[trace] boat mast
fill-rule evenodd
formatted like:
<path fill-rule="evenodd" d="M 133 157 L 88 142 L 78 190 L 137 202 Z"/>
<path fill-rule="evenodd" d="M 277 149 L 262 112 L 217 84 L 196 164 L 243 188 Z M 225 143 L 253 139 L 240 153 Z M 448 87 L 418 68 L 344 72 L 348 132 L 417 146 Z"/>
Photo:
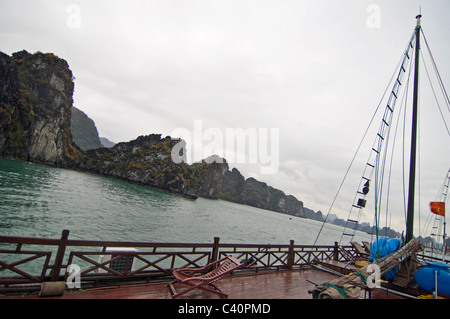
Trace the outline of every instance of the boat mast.
<path fill-rule="evenodd" d="M 415 53 L 415 64 L 414 83 L 413 104 L 412 125 L 410 165 L 409 184 L 408 205 L 407 210 L 406 233 L 406 242 L 409 242 L 413 237 L 414 211 L 415 183 L 416 161 L 417 127 L 418 105 L 418 85 L 419 61 L 420 39 L 420 31 L 421 27 L 420 22 L 421 14 L 416 16 L 417 21 L 417 25 L 415 31 L 416 40 Z"/>

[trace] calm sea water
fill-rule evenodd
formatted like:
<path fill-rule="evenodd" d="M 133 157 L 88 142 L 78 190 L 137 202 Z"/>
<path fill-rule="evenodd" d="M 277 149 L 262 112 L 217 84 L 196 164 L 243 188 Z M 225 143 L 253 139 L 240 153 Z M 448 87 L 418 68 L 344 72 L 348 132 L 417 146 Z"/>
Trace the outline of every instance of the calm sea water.
<path fill-rule="evenodd" d="M 219 237 L 222 243 L 288 244 L 291 239 L 297 244 L 313 244 L 322 223 L 315 221 L 291 216 L 219 200 L 211 200 L 200 198 L 195 201 L 156 190 L 86 173 L 0 158 L 0 235 L 59 238 L 63 229 L 70 229 L 70 239 L 160 242 L 182 242 L 211 243 L 214 237 Z M 340 239 L 343 228 L 328 224 L 320 237 L 319 244 L 332 244 Z M 370 234 L 358 233 L 356 240 L 370 240 Z"/>

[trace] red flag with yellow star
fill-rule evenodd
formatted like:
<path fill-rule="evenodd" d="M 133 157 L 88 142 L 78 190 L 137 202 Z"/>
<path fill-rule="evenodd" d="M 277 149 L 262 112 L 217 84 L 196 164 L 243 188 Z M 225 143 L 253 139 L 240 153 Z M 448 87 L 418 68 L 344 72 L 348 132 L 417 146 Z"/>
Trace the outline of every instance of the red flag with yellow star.
<path fill-rule="evenodd" d="M 430 202 L 430 209 L 432 213 L 442 216 L 445 216 L 445 203 L 443 202 Z"/>

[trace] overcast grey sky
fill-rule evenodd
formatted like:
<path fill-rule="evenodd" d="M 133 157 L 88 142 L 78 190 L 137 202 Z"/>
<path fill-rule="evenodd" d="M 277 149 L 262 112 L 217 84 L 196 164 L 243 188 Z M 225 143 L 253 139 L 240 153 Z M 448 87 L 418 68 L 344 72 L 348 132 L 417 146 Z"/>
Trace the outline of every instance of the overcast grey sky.
<path fill-rule="evenodd" d="M 420 5 L 423 14 L 422 25 L 445 84 L 450 83 L 450 63 L 446 60 L 450 55 L 450 2 L 446 0 L 398 0 L 394 1 L 338 0 L 140 0 L 122 1 L 0 0 L 0 50 L 8 54 L 24 49 L 30 52 L 51 52 L 67 60 L 75 77 L 74 105 L 82 110 L 95 121 L 100 134 L 116 142 L 131 140 L 140 135 L 159 133 L 165 136 L 182 129 L 194 132 L 196 122 L 201 121 L 203 129 L 212 128 L 224 134 L 227 128 L 262 129 L 277 129 L 279 133 L 279 166 L 275 174 L 262 174 L 258 165 L 230 164 L 239 168 L 246 178 L 252 176 L 297 197 L 309 208 L 327 212 L 366 127 L 413 32 Z M 436 122 L 424 122 L 423 128 L 439 135 L 422 141 L 423 146 L 433 146 L 434 150 L 424 150 L 422 154 L 421 203 L 424 218 L 428 215 L 427 204 L 433 199 L 449 167 L 450 145 L 446 130 L 433 127 L 443 127 L 442 119 L 437 115 Z M 333 212 L 345 219 L 362 171 L 356 170 L 342 201 Z M 404 226 L 403 212 L 392 216 L 393 227 L 400 231 Z M 372 212 L 363 218 L 372 223 Z M 427 114 L 437 114 L 434 106 Z"/>

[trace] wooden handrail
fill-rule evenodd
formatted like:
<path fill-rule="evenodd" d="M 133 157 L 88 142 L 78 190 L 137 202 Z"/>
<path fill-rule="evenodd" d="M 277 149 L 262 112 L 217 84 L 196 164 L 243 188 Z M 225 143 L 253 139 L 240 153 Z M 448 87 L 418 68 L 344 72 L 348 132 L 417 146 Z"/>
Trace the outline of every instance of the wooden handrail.
<path fill-rule="evenodd" d="M 58 250 L 56 256 L 52 274 L 51 281 L 58 281 L 60 276 L 60 270 L 61 272 L 64 256 L 66 249 L 68 238 L 70 231 L 68 230 L 63 230 L 61 236 L 60 245 L 59 243 Z"/>
<path fill-rule="evenodd" d="M 322 260 L 328 258 L 340 258 L 335 253 L 336 247 L 332 245 L 297 245 L 292 241 L 288 244 L 244 244 L 222 243 L 217 236 L 212 243 L 164 243 L 146 242 L 75 240 L 69 239 L 69 230 L 64 230 L 60 239 L 36 238 L 8 236 L 0 236 L 0 243 L 16 245 L 15 249 L 3 250 L 0 244 L 0 288 L 7 288 L 16 283 L 25 283 L 33 281 L 61 280 L 67 273 L 68 265 L 79 260 L 90 265 L 88 268 L 82 270 L 82 280 L 110 280 L 115 278 L 128 279 L 149 278 L 153 276 L 170 276 L 170 269 L 181 264 L 187 267 L 197 267 L 217 260 L 226 255 L 232 255 L 244 260 L 246 269 L 291 269 L 304 266 L 316 260 Z M 17 273 L 13 276 L 2 276 L 2 270 L 12 270 L 16 269 L 10 266 L 11 262 L 3 259 L 4 255 L 18 254 L 27 255 L 36 255 L 37 251 L 22 249 L 26 245 L 39 246 L 39 253 L 45 252 L 47 257 L 42 269 L 40 277 L 25 272 Z M 139 251 L 122 253 L 123 256 L 130 256 L 136 259 L 141 265 L 138 269 L 120 274 L 109 267 L 112 261 L 98 262 L 100 255 L 112 255 L 112 252 L 106 252 L 106 247 L 133 247 Z M 53 264 L 49 264 L 49 259 L 56 249 L 56 256 Z M 101 268 L 105 272 L 100 274 L 95 271 Z M 27 256 L 20 263 L 26 263 Z M 246 262 L 251 259 L 255 261 L 251 263 Z M 89 251 L 89 247 L 94 251 Z"/>

